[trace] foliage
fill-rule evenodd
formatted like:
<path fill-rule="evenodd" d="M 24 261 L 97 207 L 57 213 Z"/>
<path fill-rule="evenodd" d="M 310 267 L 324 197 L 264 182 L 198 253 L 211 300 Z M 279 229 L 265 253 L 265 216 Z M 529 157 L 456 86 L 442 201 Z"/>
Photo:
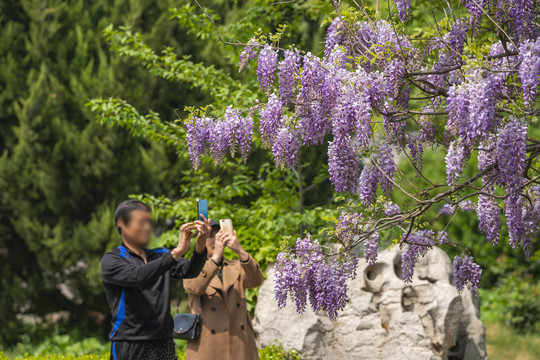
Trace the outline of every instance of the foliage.
<path fill-rule="evenodd" d="M 32 355 L 24 355 L 24 357 L 19 357 L 11 358 L 6 355 L 2 352 L 0 352 L 0 360 L 12 360 L 10 359 L 19 360 L 77 360 L 107 360 L 111 356 L 105 355 L 84 355 L 80 356 L 74 355 L 61 355 L 51 354 L 34 356 Z"/>
<path fill-rule="evenodd" d="M 282 345 L 278 344 L 273 344 L 259 350 L 259 355 L 261 360 L 299 360 L 301 359 L 298 353 L 294 350 L 290 351 L 285 350 Z"/>
<path fill-rule="evenodd" d="M 100 343 L 96 338 L 85 339 L 81 342 L 74 342 L 69 335 L 56 335 L 56 336 L 43 342 L 37 346 L 33 347 L 29 345 L 23 346 L 18 346 L 12 350 L 10 355 L 0 351 L 0 360 L 20 360 L 24 359 L 29 360 L 102 360 L 109 359 L 110 343 Z M 276 343 L 259 350 L 259 355 L 261 360 L 301 360 L 297 352 L 293 350 L 289 351 L 284 349 L 282 345 Z M 185 359 L 185 342 L 180 342 L 177 346 L 177 351 L 179 360 Z"/>
<path fill-rule="evenodd" d="M 92 337 L 86 338 L 80 341 L 76 341 L 69 335 L 63 334 L 65 335 L 53 335 L 37 345 L 30 343 L 19 343 L 10 349 L 10 352 L 14 354 L 32 354 L 36 356 L 51 354 L 61 354 L 73 356 L 80 356 L 89 354 L 102 355 L 107 355 L 110 350 L 110 346 L 101 342 L 99 339 Z"/>
<path fill-rule="evenodd" d="M 507 276 L 498 286 L 491 289 L 481 289 L 482 303 L 482 317 L 492 322 L 499 322 L 515 329 L 521 332 L 540 332 L 540 286 L 536 280 L 531 274 L 527 274 L 520 271 L 516 271 L 507 275 Z"/>
<path fill-rule="evenodd" d="M 264 163 L 257 173 L 253 173 L 244 165 L 238 162 L 226 164 L 227 169 L 232 175 L 232 179 L 224 179 L 220 176 L 213 176 L 209 173 L 189 170 L 184 173 L 185 184 L 179 198 L 175 200 L 162 196 L 155 196 L 148 194 L 142 194 L 135 197 L 145 202 L 151 206 L 157 221 L 174 222 L 172 226 L 155 239 L 153 245 L 158 246 L 173 246 L 177 240 L 177 228 L 183 223 L 196 217 L 196 198 L 208 198 L 211 218 L 231 218 L 244 247 L 263 266 L 273 261 L 279 250 L 280 237 L 298 234 L 300 223 L 302 228 L 314 231 L 325 225 L 335 212 L 335 207 L 305 206 L 301 213 L 298 209 L 299 204 L 297 182 L 296 176 L 291 172 L 283 173 Z M 210 177 L 211 181 L 204 181 Z M 228 252 L 228 256 L 233 254 Z"/>

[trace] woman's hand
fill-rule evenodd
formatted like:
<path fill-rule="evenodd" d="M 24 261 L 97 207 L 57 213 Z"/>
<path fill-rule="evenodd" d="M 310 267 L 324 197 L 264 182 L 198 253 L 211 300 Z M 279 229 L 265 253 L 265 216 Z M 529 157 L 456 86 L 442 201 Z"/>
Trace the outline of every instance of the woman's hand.
<path fill-rule="evenodd" d="M 240 243 L 235 230 L 233 236 L 229 236 L 229 240 L 227 242 L 227 246 L 234 252 L 239 256 L 240 261 L 245 262 L 249 260 L 249 255 L 243 248 Z"/>
<path fill-rule="evenodd" d="M 195 227 L 198 232 L 196 240 L 196 246 L 195 250 L 199 253 L 203 253 L 205 249 L 207 239 L 211 231 L 210 219 L 206 219 L 203 214 L 199 214 L 204 221 L 198 220 L 193 223 Z"/>
<path fill-rule="evenodd" d="M 219 231 L 216 235 L 216 237 L 214 247 L 214 253 L 212 256 L 212 260 L 217 263 L 219 264 L 223 256 L 225 247 L 227 242 L 230 238 L 230 236 L 221 231 Z"/>
<path fill-rule="evenodd" d="M 189 250 L 190 246 L 190 242 L 193 236 L 193 231 L 195 228 L 194 223 L 190 222 L 182 225 L 180 229 L 179 241 L 177 247 L 171 251 L 172 255 L 176 260 L 185 254 Z"/>

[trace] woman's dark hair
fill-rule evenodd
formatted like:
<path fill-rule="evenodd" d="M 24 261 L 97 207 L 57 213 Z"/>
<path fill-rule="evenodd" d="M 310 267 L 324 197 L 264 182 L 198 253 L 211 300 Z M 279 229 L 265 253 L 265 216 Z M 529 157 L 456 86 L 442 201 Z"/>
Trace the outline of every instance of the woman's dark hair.
<path fill-rule="evenodd" d="M 131 218 L 131 212 L 137 210 L 141 210 L 151 212 L 151 208 L 148 205 L 141 201 L 133 199 L 129 199 L 122 202 L 117 206 L 115 213 L 115 225 L 120 235 L 122 231 L 118 225 L 118 220 L 121 218 L 124 224 L 128 225 Z"/>

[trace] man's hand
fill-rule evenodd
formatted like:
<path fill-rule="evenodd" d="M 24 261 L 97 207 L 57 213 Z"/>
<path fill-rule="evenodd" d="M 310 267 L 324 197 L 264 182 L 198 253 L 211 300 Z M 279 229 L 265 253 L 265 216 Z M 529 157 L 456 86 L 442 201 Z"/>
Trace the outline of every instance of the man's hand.
<path fill-rule="evenodd" d="M 235 230 L 234 232 L 234 236 L 230 236 L 228 237 L 227 246 L 234 252 L 239 256 L 240 261 L 244 262 L 249 260 L 249 255 L 243 248 L 240 243 Z"/>
<path fill-rule="evenodd" d="M 196 228 L 193 222 L 191 222 L 182 225 L 180 229 L 179 241 L 177 247 L 171 251 L 172 256 L 177 260 L 177 259 L 185 254 L 189 250 L 190 246 L 190 242 L 193 236 L 193 232 Z"/>
<path fill-rule="evenodd" d="M 211 231 L 210 219 L 206 219 L 203 214 L 199 214 L 204 221 L 198 220 L 193 223 L 195 227 L 198 232 L 196 240 L 196 246 L 195 250 L 199 253 L 203 253 L 205 249 L 207 239 Z"/>
<path fill-rule="evenodd" d="M 219 264 L 223 256 L 225 247 L 227 242 L 230 240 L 230 236 L 221 231 L 217 233 L 215 241 L 214 250 L 214 254 L 212 255 L 212 259 L 214 262 Z"/>

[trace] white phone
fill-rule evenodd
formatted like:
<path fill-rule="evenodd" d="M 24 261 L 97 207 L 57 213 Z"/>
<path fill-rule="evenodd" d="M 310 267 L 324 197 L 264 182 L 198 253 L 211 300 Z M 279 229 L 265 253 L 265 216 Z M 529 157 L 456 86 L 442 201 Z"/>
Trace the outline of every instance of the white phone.
<path fill-rule="evenodd" d="M 234 231 L 232 221 L 231 219 L 220 219 L 220 228 L 223 232 L 232 236 L 234 236 Z"/>

